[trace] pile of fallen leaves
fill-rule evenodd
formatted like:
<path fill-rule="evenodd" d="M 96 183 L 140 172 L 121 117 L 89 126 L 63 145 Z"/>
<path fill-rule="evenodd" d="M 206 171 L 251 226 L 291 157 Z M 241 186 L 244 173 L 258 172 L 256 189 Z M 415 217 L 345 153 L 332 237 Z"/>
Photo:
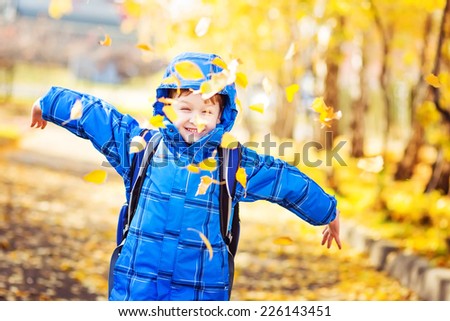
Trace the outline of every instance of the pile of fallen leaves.
<path fill-rule="evenodd" d="M 117 215 L 124 196 L 120 180 L 110 176 L 103 184 L 95 184 L 85 181 L 82 174 L 58 172 L 44 167 L 0 161 L 0 185 L 3 192 L 0 196 L 0 300 L 106 300 L 109 259 L 115 244 L 115 232 Z M 276 205 L 258 202 L 254 204 L 243 204 L 241 212 L 242 228 L 240 245 L 236 260 L 236 274 L 232 300 L 403 300 L 416 299 L 415 294 L 400 286 L 398 282 L 370 268 L 367 259 L 346 246 L 340 251 L 336 249 L 328 250 L 320 245 L 321 227 L 311 227 Z"/>

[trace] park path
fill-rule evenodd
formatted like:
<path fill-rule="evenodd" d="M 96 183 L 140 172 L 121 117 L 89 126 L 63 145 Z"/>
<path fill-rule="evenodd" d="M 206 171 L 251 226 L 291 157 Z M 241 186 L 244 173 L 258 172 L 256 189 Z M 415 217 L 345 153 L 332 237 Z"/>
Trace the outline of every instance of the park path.
<path fill-rule="evenodd" d="M 82 180 L 83 175 L 95 169 L 102 169 L 103 158 L 88 142 L 75 137 L 63 129 L 50 124 L 44 131 L 27 128 L 29 119 L 22 117 L 12 117 L 6 120 L 2 118 L 0 124 L 14 125 L 20 130 L 20 140 L 13 148 L 3 147 L 0 151 L 0 256 L 0 300 L 106 300 L 109 257 L 114 245 L 116 218 L 124 197 L 120 177 L 108 168 L 108 180 L 100 186 Z M 236 277 L 232 300 L 414 300 L 418 297 L 411 291 L 399 285 L 397 281 L 373 269 L 364 255 L 357 252 L 344 242 L 344 248 L 340 251 L 334 248 L 328 250 L 320 245 L 322 227 L 311 227 L 280 207 L 264 202 L 241 205 L 242 233 L 239 250 L 236 260 Z"/>

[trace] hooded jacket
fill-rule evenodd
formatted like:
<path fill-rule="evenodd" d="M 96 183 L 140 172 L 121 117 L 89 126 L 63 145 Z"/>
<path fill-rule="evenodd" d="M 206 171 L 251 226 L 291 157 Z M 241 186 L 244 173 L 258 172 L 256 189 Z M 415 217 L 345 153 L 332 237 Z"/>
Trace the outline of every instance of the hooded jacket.
<path fill-rule="evenodd" d="M 225 87 L 220 93 L 226 97 L 220 124 L 200 140 L 190 145 L 184 142 L 177 129 L 167 118 L 164 122 L 167 127 L 159 129 L 163 138 L 157 149 L 146 174 L 135 214 L 126 240 L 114 269 L 114 285 L 109 300 L 229 300 L 229 290 L 228 252 L 220 231 L 219 198 L 219 185 L 211 184 L 205 195 L 195 195 L 202 175 L 185 170 L 188 164 L 200 162 L 208 157 L 218 157 L 215 152 L 220 144 L 223 134 L 232 128 L 237 114 L 235 85 Z M 142 131 L 135 119 L 119 112 L 110 104 L 93 96 L 58 87 L 52 87 L 41 100 L 43 118 L 62 126 L 80 137 L 90 140 L 123 178 L 127 199 L 130 192 L 130 166 L 133 155 L 129 153 L 131 139 Z M 336 199 L 325 193 L 320 186 L 296 168 L 283 161 L 268 155 L 260 155 L 248 148 L 242 147 L 241 166 L 247 174 L 247 188 L 238 183 L 233 203 L 266 200 L 281 205 L 312 225 L 324 225 L 334 220 L 336 213 Z M 178 75 L 181 88 L 199 89 L 202 82 L 210 78 L 213 73 L 221 72 L 222 68 L 212 63 L 216 55 L 200 53 L 183 53 L 175 58 L 168 66 L 164 78 L 176 73 L 174 66 L 178 62 L 187 60 L 199 65 L 206 79 L 188 82 Z M 163 104 L 157 101 L 160 97 L 167 97 L 168 88 L 177 88 L 177 84 L 163 84 L 156 91 L 155 115 L 163 115 Z M 77 100 L 81 100 L 83 111 L 81 118 L 64 123 L 70 116 L 71 108 Z M 210 243 L 214 253 L 211 258 L 208 249 L 198 233 L 203 233 Z M 214 179 L 219 180 L 219 174 L 217 169 L 210 174 Z"/>

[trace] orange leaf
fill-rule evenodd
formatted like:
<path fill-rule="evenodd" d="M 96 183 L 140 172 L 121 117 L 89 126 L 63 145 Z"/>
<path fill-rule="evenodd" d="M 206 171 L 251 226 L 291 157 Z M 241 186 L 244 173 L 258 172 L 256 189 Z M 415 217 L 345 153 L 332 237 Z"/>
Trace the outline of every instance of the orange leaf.
<path fill-rule="evenodd" d="M 102 46 L 111 46 L 112 41 L 111 37 L 107 34 L 105 34 L 104 39 L 98 42 Z"/>
<path fill-rule="evenodd" d="M 140 43 L 135 46 L 139 49 L 141 49 L 147 51 L 153 51 L 153 48 L 147 44 L 143 43 Z"/>
<path fill-rule="evenodd" d="M 439 88 L 441 85 L 439 78 L 435 75 L 434 74 L 430 74 L 425 77 L 425 81 L 430 85 L 435 88 Z"/>
<path fill-rule="evenodd" d="M 209 260 L 212 260 L 213 256 L 213 250 L 211 245 L 207 237 L 201 232 L 193 228 L 187 228 L 187 230 L 197 232 L 200 237 L 205 244 L 208 250 L 209 254 Z"/>

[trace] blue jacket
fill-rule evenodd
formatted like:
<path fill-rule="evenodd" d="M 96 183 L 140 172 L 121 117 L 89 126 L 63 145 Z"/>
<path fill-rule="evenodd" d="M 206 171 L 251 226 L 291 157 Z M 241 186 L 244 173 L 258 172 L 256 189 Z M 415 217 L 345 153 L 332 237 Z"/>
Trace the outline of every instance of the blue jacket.
<path fill-rule="evenodd" d="M 205 137 L 191 145 L 185 143 L 174 126 L 166 119 L 166 128 L 160 129 L 163 138 L 147 171 L 137 208 L 128 236 L 114 269 L 114 286 L 109 300 L 229 300 L 228 253 L 220 232 L 219 207 L 219 185 L 212 184 L 205 195 L 195 195 L 202 175 L 192 173 L 184 167 L 191 163 L 197 163 L 212 155 L 219 145 L 224 132 L 231 130 L 237 114 L 235 103 L 236 90 L 233 84 L 225 87 L 221 93 L 227 97 L 220 124 Z M 54 87 L 40 100 L 44 119 L 63 126 L 74 134 L 91 141 L 123 178 L 127 197 L 130 191 L 129 169 L 133 154 L 129 154 L 130 140 L 143 130 L 132 116 L 122 114 L 106 102 L 95 97 L 63 88 Z M 336 200 L 325 192 L 313 181 L 294 167 L 281 160 L 268 156 L 259 155 L 253 150 L 243 147 L 241 164 L 247 175 L 247 188 L 238 183 L 233 203 L 266 200 L 281 205 L 312 225 L 323 225 L 332 221 L 336 214 Z M 167 69 L 166 76 L 174 72 L 174 63 L 181 60 L 191 60 L 201 67 L 205 76 L 209 78 L 212 72 L 218 72 L 222 68 L 209 63 L 217 56 L 210 54 L 186 53 L 174 59 Z M 62 125 L 70 116 L 71 107 L 79 98 L 83 105 L 83 116 Z M 196 231 L 202 232 L 208 239 L 213 249 L 213 255 L 210 260 L 208 250 Z M 199 89 L 201 81 L 181 81 L 181 88 Z M 157 89 L 157 98 L 167 96 L 167 88 L 177 88 L 172 84 L 164 84 Z M 161 103 L 155 102 L 154 113 L 163 115 Z M 219 180 L 217 170 L 211 173 L 215 180 Z"/>

